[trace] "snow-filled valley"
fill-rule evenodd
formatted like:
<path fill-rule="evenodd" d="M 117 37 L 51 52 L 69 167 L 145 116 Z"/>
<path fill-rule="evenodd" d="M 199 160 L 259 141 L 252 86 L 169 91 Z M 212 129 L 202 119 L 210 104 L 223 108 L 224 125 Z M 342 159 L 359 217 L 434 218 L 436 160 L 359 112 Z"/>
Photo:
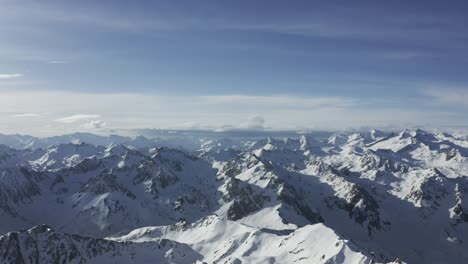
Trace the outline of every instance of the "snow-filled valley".
<path fill-rule="evenodd" d="M 359 133 L 343 132 L 317 137 L 310 133 L 284 137 L 217 137 L 202 135 L 167 138 L 104 136 L 89 134 L 76 134 L 46 138 L 14 135 L 0 135 L 0 148 L 0 263 L 468 263 L 468 136 L 462 134 L 432 133 L 416 129 L 393 133 L 373 130 Z"/>

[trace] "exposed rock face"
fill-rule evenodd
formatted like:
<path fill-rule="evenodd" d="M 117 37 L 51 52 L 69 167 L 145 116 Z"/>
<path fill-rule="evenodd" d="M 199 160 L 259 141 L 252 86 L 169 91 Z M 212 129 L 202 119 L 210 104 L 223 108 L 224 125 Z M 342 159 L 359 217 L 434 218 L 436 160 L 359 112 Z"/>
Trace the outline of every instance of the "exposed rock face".
<path fill-rule="evenodd" d="M 382 225 L 380 217 L 379 206 L 373 197 L 363 188 L 354 184 L 353 184 L 350 190 L 345 195 L 344 199 L 335 198 L 333 199 L 336 205 L 340 208 L 347 211 L 350 218 L 355 219 L 353 220 L 360 224 L 366 226 L 370 237 L 373 231 L 374 232 L 382 229 Z"/>
<path fill-rule="evenodd" d="M 457 183 L 455 189 L 455 206 L 450 210 L 453 214 L 452 216 L 456 221 L 458 223 L 468 222 L 468 208 L 466 208 L 468 204 L 465 197 L 468 192 L 467 188 L 466 187 L 466 181 L 464 187 L 463 184 Z"/>
<path fill-rule="evenodd" d="M 160 239 L 145 243 L 117 242 L 109 240 L 59 233 L 46 225 L 41 225 L 26 231 L 14 232 L 6 234 L 0 237 L 0 263 L 36 264 L 57 263 L 141 263 L 141 261 L 148 263 L 152 261 L 159 263 L 179 263 L 176 261 L 194 261 L 201 257 L 186 245 L 165 239 Z"/>
<path fill-rule="evenodd" d="M 227 217 L 232 220 L 237 220 L 242 218 L 253 212 L 258 210 L 262 208 L 265 202 L 265 201 L 269 201 L 270 197 L 260 194 L 262 193 L 255 193 L 251 185 L 249 185 L 235 178 L 228 178 L 226 185 L 226 193 L 223 197 L 224 202 L 232 202 L 227 212 Z"/>

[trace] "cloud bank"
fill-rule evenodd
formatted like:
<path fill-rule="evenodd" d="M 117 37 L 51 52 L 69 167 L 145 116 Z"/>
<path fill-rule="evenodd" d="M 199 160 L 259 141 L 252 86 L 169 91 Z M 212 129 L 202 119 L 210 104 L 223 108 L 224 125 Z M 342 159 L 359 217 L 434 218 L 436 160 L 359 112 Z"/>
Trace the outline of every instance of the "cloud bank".
<path fill-rule="evenodd" d="M 81 131 L 125 131 L 144 128 L 229 130 L 244 129 L 259 130 L 264 129 L 285 130 L 335 130 L 365 126 L 379 128 L 402 128 L 412 126 L 424 126 L 439 127 L 468 125 L 466 118 L 460 111 L 443 111 L 433 107 L 430 103 L 435 100 L 428 96 L 428 107 L 424 109 L 407 104 L 384 106 L 381 101 L 347 97 L 316 97 L 310 96 L 298 97 L 277 95 L 271 96 L 230 95 L 222 96 L 162 96 L 154 94 L 122 93 L 97 94 L 42 91 L 44 92 L 0 92 L 0 133 L 19 133 L 43 136 Z M 463 95 L 446 95 L 439 100 L 464 104 Z"/>

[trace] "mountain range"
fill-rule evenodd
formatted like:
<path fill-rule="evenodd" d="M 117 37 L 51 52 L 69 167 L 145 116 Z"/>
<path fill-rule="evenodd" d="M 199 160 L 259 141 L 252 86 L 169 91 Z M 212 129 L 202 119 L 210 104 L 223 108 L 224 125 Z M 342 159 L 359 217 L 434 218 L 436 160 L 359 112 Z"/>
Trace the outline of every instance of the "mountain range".
<path fill-rule="evenodd" d="M 398 132 L 343 132 L 326 135 L 302 134 L 286 137 L 229 137 L 202 135 L 158 138 L 144 137 L 104 136 L 82 133 L 45 138 L 16 135 L 0 135 L 0 242 L 0 263 L 468 263 L 468 136 L 411 129 Z"/>

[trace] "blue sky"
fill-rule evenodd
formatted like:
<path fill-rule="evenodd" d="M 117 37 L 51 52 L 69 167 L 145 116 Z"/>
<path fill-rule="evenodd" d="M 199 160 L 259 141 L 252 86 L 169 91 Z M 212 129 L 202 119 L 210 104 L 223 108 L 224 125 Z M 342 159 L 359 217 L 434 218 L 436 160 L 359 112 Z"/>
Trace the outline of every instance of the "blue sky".
<path fill-rule="evenodd" d="M 353 127 L 401 128 L 411 126 L 438 128 L 468 126 L 468 73 L 468 4 L 464 1 L 322 1 L 30 1 L 0 0 L 0 125 L 6 133 L 30 133 L 43 135 L 81 130 L 98 131 L 139 128 L 268 129 L 342 129 Z"/>

